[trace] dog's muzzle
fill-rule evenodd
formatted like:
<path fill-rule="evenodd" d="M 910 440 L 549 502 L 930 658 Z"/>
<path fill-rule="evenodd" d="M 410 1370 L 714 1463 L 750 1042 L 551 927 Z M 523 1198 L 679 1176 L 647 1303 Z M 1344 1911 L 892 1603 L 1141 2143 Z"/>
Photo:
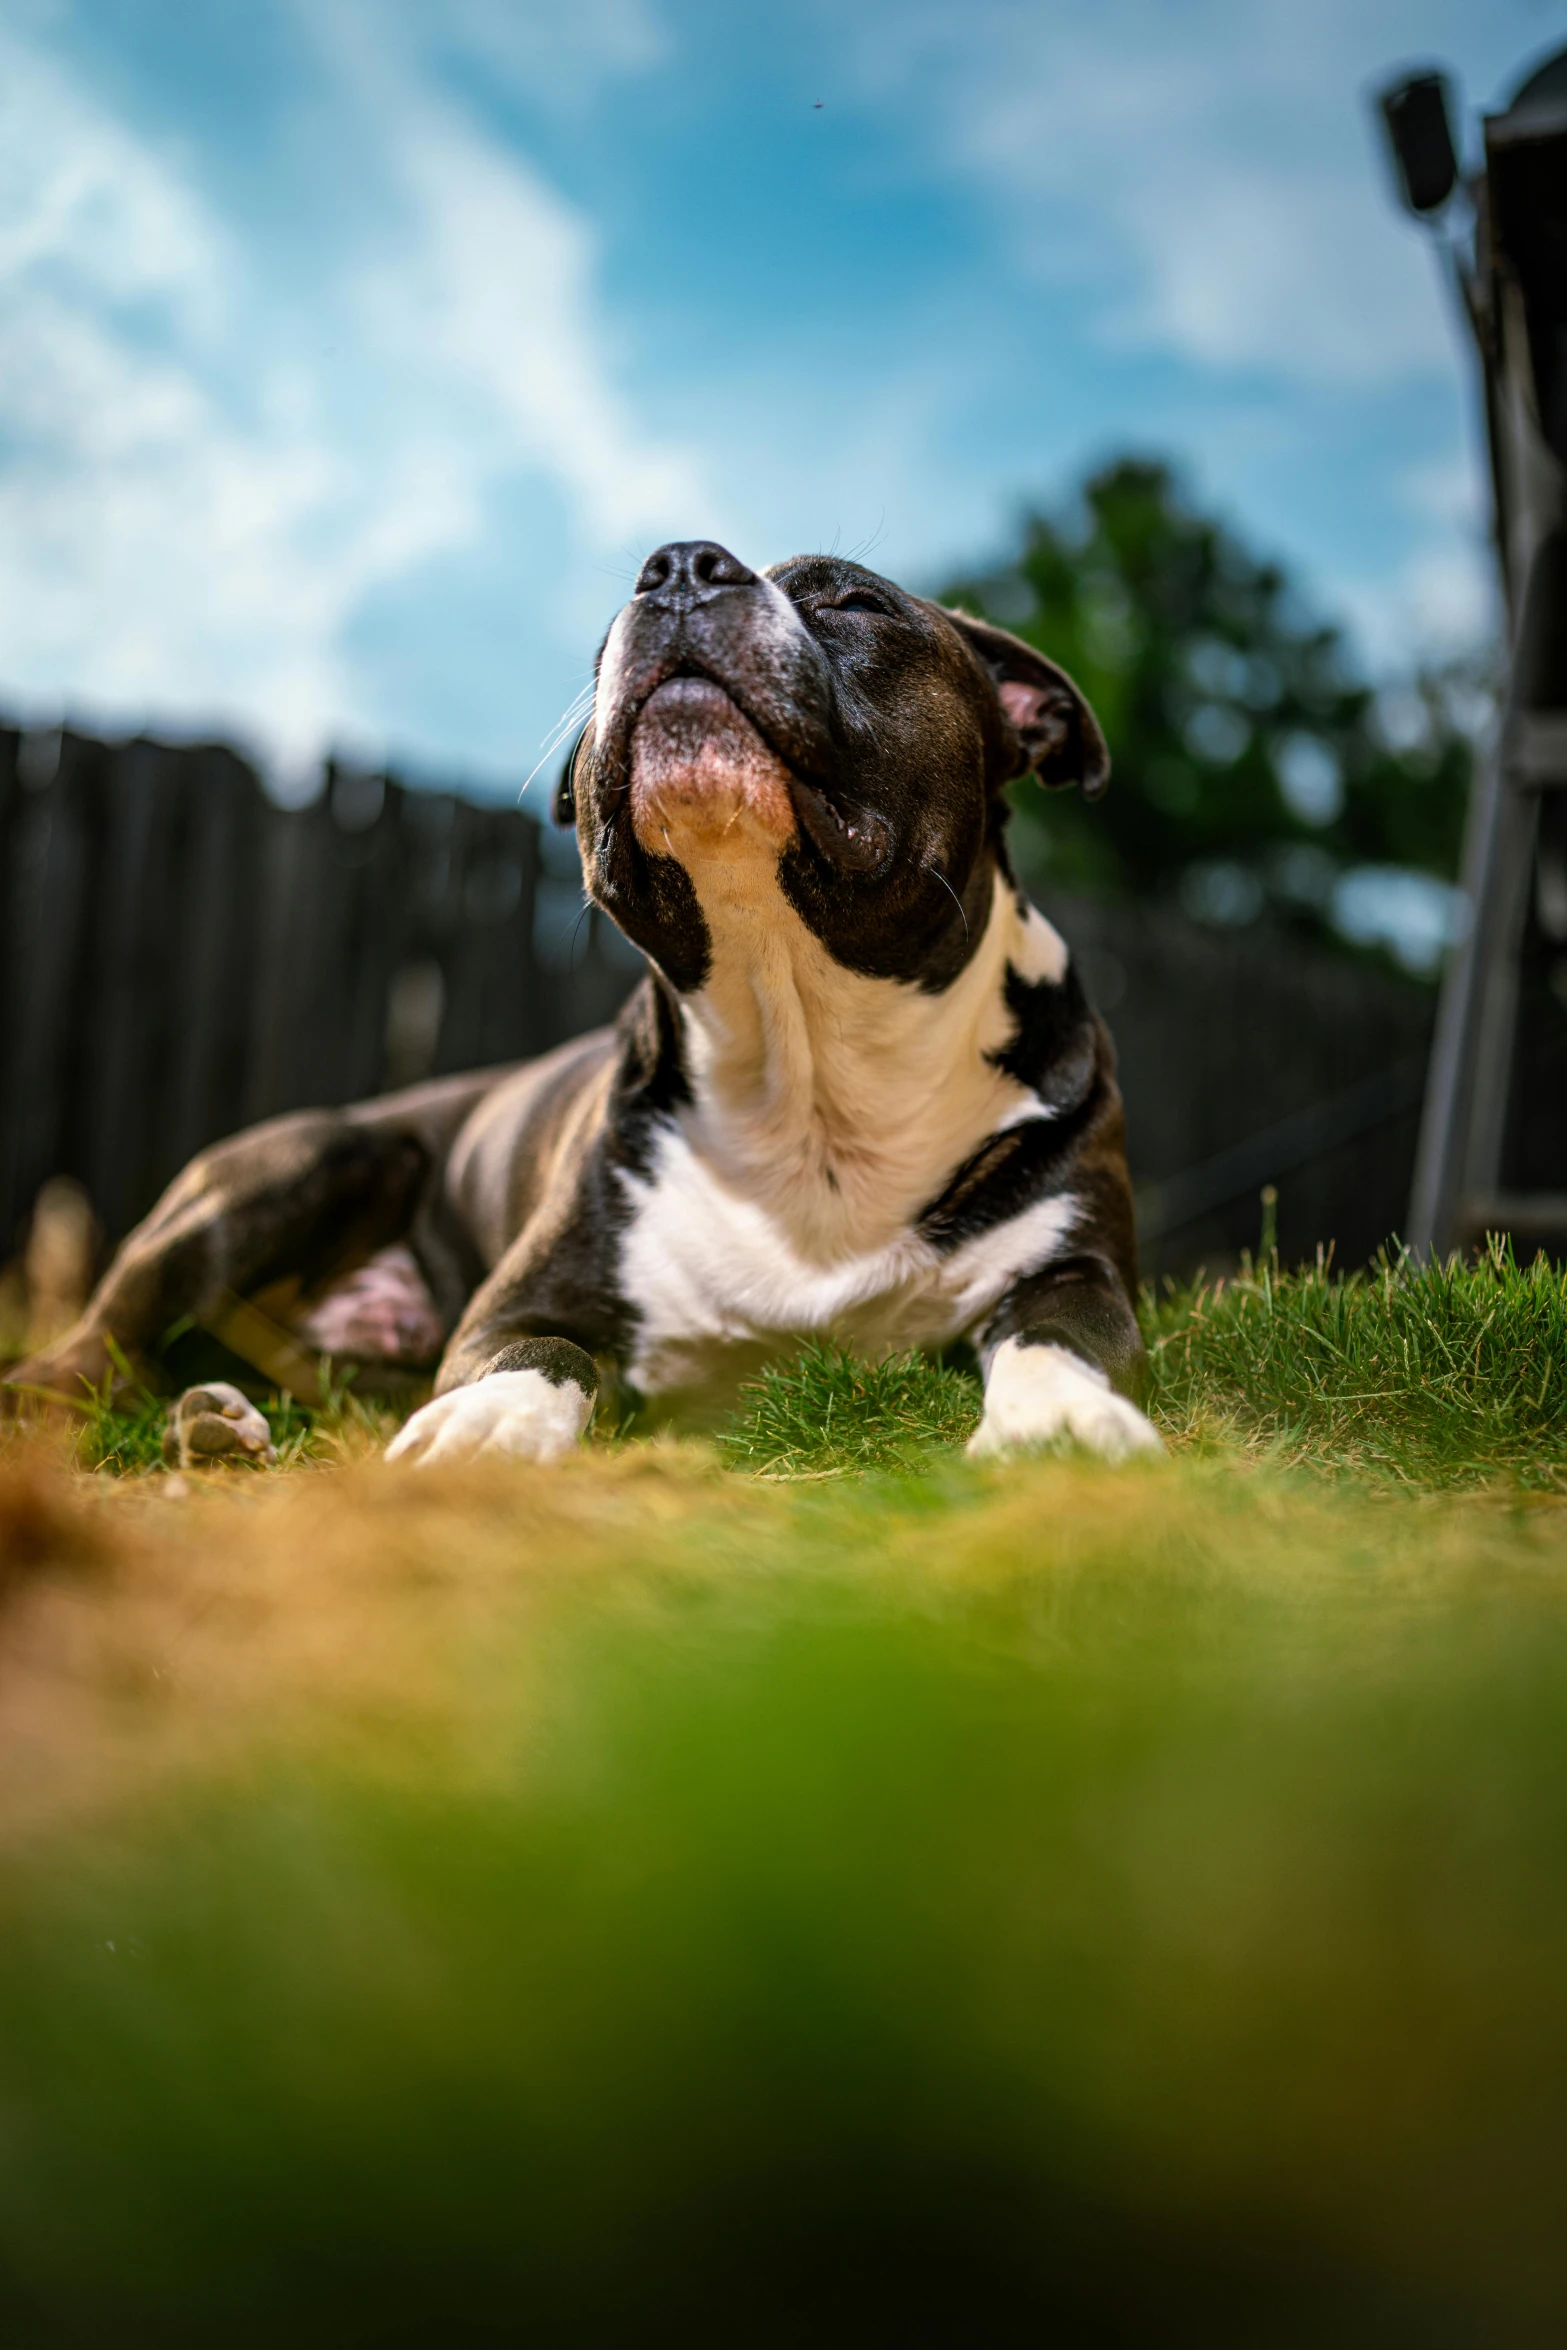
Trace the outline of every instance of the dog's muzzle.
<path fill-rule="evenodd" d="M 891 847 L 889 826 L 872 810 L 844 803 L 833 789 L 834 750 L 830 687 L 822 654 L 785 594 L 714 541 L 672 542 L 649 556 L 605 646 L 595 713 L 595 751 L 609 777 L 629 784 L 633 818 L 655 806 L 662 825 L 674 803 L 689 817 L 708 800 L 749 808 L 779 845 L 803 832 L 822 855 L 841 869 L 866 874 L 882 864 Z"/>

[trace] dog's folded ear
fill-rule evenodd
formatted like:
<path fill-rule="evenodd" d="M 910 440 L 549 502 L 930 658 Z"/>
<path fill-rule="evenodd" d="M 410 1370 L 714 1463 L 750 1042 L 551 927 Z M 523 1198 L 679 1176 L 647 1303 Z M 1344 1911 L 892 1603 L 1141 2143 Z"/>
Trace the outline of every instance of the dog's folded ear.
<path fill-rule="evenodd" d="M 552 818 L 559 827 L 571 827 L 575 825 L 576 809 L 574 773 L 577 756 L 591 727 L 591 722 L 583 727 L 573 741 L 561 768 L 552 802 Z"/>
<path fill-rule="evenodd" d="M 1103 733 L 1087 701 L 1067 673 L 1021 639 L 1000 628 L 957 610 L 948 610 L 948 615 L 992 678 L 1003 709 L 1020 742 L 1022 755 L 1015 773 L 1032 772 L 1049 789 L 1080 785 L 1086 798 L 1099 797 L 1110 779 L 1110 757 Z"/>

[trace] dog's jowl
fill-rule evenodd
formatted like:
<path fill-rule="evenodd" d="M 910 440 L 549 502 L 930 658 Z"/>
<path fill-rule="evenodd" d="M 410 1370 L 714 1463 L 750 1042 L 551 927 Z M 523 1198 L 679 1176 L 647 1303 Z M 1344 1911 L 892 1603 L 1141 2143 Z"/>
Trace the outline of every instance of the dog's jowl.
<path fill-rule="evenodd" d="M 985 1411 L 971 1450 L 993 1455 L 1067 1436 L 1115 1458 L 1159 1442 L 1133 1398 L 1144 1361 L 1135 1319 L 1132 1217 L 1112 1050 L 1059 935 L 1020 895 L 1006 862 L 1004 785 L 1029 771 L 1044 785 L 1103 789 L 1109 762 L 1096 721 L 1068 677 L 1022 642 L 836 558 L 800 557 L 758 575 L 716 544 L 670 544 L 651 557 L 601 649 L 593 714 L 563 778 L 557 814 L 576 824 L 588 890 L 650 963 L 618 1024 L 520 1068 L 432 1084 L 367 1104 L 282 1118 L 202 1154 L 124 1245 L 74 1331 L 16 1378 L 68 1391 L 107 1375 L 114 1346 L 136 1360 L 183 1316 L 217 1326 L 225 1300 L 249 1299 L 312 1343 L 405 1359 L 445 1335 L 434 1399 L 413 1415 L 390 1451 L 418 1463 L 497 1453 L 547 1459 L 577 1442 L 603 1380 L 674 1417 L 711 1416 L 760 1363 L 822 1333 L 869 1354 L 971 1339 L 986 1371 Z"/>

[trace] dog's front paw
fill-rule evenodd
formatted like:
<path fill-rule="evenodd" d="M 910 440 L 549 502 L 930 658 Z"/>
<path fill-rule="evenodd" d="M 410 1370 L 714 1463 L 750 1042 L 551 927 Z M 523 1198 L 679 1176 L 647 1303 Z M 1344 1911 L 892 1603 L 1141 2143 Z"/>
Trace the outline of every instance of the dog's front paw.
<path fill-rule="evenodd" d="M 556 1459 L 569 1452 L 583 1435 L 592 1417 L 595 1387 L 586 1389 L 577 1375 L 555 1375 L 555 1364 L 548 1366 L 490 1370 L 473 1383 L 437 1397 L 414 1414 L 388 1448 L 386 1458 L 423 1465 L 460 1463 L 485 1454 L 538 1462 Z"/>
<path fill-rule="evenodd" d="M 228 1463 L 275 1466 L 278 1458 L 265 1417 L 235 1386 L 225 1382 L 211 1382 L 185 1391 L 169 1411 L 163 1439 L 163 1457 L 168 1468 L 182 1470 Z"/>
<path fill-rule="evenodd" d="M 1140 1410 L 1110 1389 L 1104 1373 L 1064 1347 L 1052 1344 L 1026 1344 L 1010 1337 L 997 1349 L 986 1383 L 984 1415 L 967 1448 L 970 1458 L 995 1458 L 1069 1439 L 1109 1461 L 1122 1461 L 1138 1453 L 1163 1451 L 1162 1439 Z"/>

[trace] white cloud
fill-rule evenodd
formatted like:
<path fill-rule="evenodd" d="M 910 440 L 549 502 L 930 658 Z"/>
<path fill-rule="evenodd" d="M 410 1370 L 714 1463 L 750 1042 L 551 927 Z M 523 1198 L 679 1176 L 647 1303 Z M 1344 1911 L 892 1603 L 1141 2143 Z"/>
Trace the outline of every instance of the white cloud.
<path fill-rule="evenodd" d="M 1432 538 L 1404 557 L 1391 575 L 1344 585 L 1339 598 L 1376 673 L 1397 674 L 1416 662 L 1465 654 L 1496 636 L 1498 625 L 1497 592 L 1493 567 L 1479 542 L 1461 540 L 1456 543 Z"/>
<path fill-rule="evenodd" d="M 1430 253 L 1394 201 L 1372 94 L 1409 61 L 1446 59 L 1474 150 L 1472 111 L 1513 80 L 1543 32 L 1534 0 L 1323 0 L 1102 0 L 1090 11 L 1061 0 L 906 0 L 900 9 L 855 18 L 852 56 L 862 101 L 920 119 L 931 145 L 983 195 L 1020 268 L 1081 318 L 1110 365 L 1133 352 L 1177 363 L 1183 440 L 1219 492 L 1300 531 L 1298 486 L 1353 440 L 1355 417 L 1391 416 L 1405 397 L 1438 398 L 1473 362 Z M 1446 454 L 1409 467 L 1389 484 L 1408 521 L 1385 526 L 1385 567 L 1337 553 L 1349 535 L 1335 519 L 1312 547 L 1319 578 L 1379 669 L 1475 644 L 1496 626 L 1482 460 L 1456 435 Z M 1139 437 L 1167 439 L 1155 414 Z M 1206 385 L 1206 405 L 1192 409 L 1193 385 Z"/>
<path fill-rule="evenodd" d="M 1453 361 L 1453 341 L 1423 254 L 1386 199 L 1356 78 L 1408 49 L 1417 1 L 1105 0 L 1092 12 L 1054 0 L 896 0 L 824 15 L 888 170 L 922 180 L 956 211 L 954 179 L 983 191 L 999 229 L 963 331 L 947 332 L 940 252 L 892 347 L 845 339 L 827 397 L 797 319 L 736 298 L 720 352 L 686 371 L 668 353 L 644 404 L 603 302 L 597 227 L 539 168 L 516 125 L 542 104 L 567 121 L 612 79 L 688 70 L 667 28 L 700 38 L 700 21 L 647 0 L 303 0 L 271 12 L 295 50 L 245 124 L 243 170 L 228 181 L 202 159 L 201 128 L 173 148 L 61 61 L 91 57 L 76 11 L 13 0 L 0 28 L 0 706 L 246 727 L 297 755 L 345 732 L 375 750 L 389 719 L 429 758 L 449 747 L 531 765 L 539 698 L 567 699 L 579 659 L 643 547 L 673 530 L 710 529 L 762 561 L 792 545 L 879 536 L 879 560 L 914 574 L 965 556 L 1034 467 L 1071 462 L 1095 421 L 1046 396 L 1034 440 L 975 432 L 1005 360 L 970 326 L 994 299 L 1022 300 L 1098 337 L 1088 373 L 1109 384 L 1128 345 L 1195 363 L 1208 396 L 1179 428 L 1219 490 L 1268 518 L 1267 484 L 1303 465 L 1301 431 Z M 1486 567 L 1450 466 L 1406 478 L 1407 532 L 1422 549 L 1407 579 L 1363 582 L 1356 608 L 1374 642 L 1477 611 Z M 495 612 L 520 597 L 517 699 L 463 731 L 451 583 Z M 393 642 L 429 651 L 429 686 L 388 676 Z M 243 191 L 271 159 L 281 173 L 277 204 L 247 216 Z"/>
<path fill-rule="evenodd" d="M 1409 0 L 1199 0 L 1177 9 L 1160 0 L 1103 0 L 1090 12 L 1009 0 L 974 0 L 960 13 L 941 0 L 916 0 L 862 28 L 856 58 L 867 90 L 925 106 L 951 160 L 1001 201 L 1021 252 L 1039 274 L 1091 287 L 1104 333 L 1217 370 L 1255 369 L 1289 382 L 1367 387 L 1453 366 L 1453 343 L 1440 294 L 1391 201 L 1370 111 L 1367 86 L 1443 29 Z"/>
<path fill-rule="evenodd" d="M 479 61 L 511 87 L 532 95 L 545 85 L 557 99 L 584 98 L 610 76 L 648 71 L 668 53 L 668 36 L 650 0 L 527 0 L 520 7 L 517 0 L 377 0 L 376 21 L 383 31 L 389 19 L 396 24 L 405 47 L 425 53 L 442 46 Z"/>
<path fill-rule="evenodd" d="M 34 272 L 48 272 L 120 306 L 153 300 L 174 305 L 189 327 L 211 327 L 213 290 L 221 275 L 222 245 L 209 218 L 163 161 L 88 100 L 43 52 L 0 30 L 0 281 L 10 284 Z"/>
<path fill-rule="evenodd" d="M 0 39 L 0 151 L 6 231 L 0 244 L 0 643 L 6 668 L 36 704 L 56 698 L 107 707 L 190 706 L 193 689 L 215 709 L 241 699 L 286 713 L 322 700 L 319 631 L 298 626 L 298 579 L 276 577 L 291 519 L 321 493 L 325 459 L 305 445 L 267 445 L 226 425 L 202 378 L 226 334 L 238 263 L 219 225 L 170 163 L 114 120 L 45 56 L 14 38 Z M 275 589 L 295 589 L 283 644 L 274 621 L 250 636 Z"/>
<path fill-rule="evenodd" d="M 492 472 L 527 463 L 541 465 L 570 493 L 589 536 L 602 543 L 672 524 L 698 495 L 696 470 L 687 457 L 648 443 L 603 363 L 607 334 L 592 297 L 598 258 L 591 229 L 522 158 L 479 136 L 473 123 L 386 60 L 380 44 L 354 39 L 356 93 L 379 122 L 387 168 L 407 200 L 409 237 L 366 267 L 352 293 L 368 337 L 399 369 L 401 398 L 439 441 L 459 443 Z"/>
<path fill-rule="evenodd" d="M 1370 579 L 1351 579 L 1340 589 L 1340 600 L 1375 671 L 1385 675 L 1400 672 L 1423 660 L 1466 654 L 1498 634 L 1496 565 L 1490 544 L 1486 485 L 1477 452 L 1457 450 L 1446 456 L 1406 467 L 1395 483 L 1399 502 L 1417 523 L 1417 535 L 1389 573 Z"/>
<path fill-rule="evenodd" d="M 1405 467 L 1395 484 L 1405 507 L 1423 520 L 1447 529 L 1467 530 L 1477 541 L 1488 527 L 1489 518 L 1484 473 L 1469 453 L 1454 450 L 1436 458 Z"/>
<path fill-rule="evenodd" d="M 41 48 L 0 32 L 0 693 L 37 711 L 66 706 L 106 721 L 239 725 L 289 763 L 346 731 L 374 744 L 380 730 L 357 685 L 348 639 L 367 599 L 434 554 L 477 542 L 500 486 L 536 474 L 565 498 L 581 548 L 619 546 L 628 527 L 651 533 L 693 498 L 696 470 L 683 454 L 650 443 L 618 391 L 594 289 L 596 250 L 583 221 L 538 175 L 421 82 L 416 55 L 395 56 L 387 17 L 376 22 L 379 55 L 354 40 L 364 21 L 342 8 L 327 53 L 334 137 L 357 140 L 363 167 L 396 191 L 367 245 L 321 243 L 289 284 L 267 283 L 185 166 L 117 117 Z M 605 0 L 606 21 L 634 62 L 639 10 L 627 0 Z M 469 0 L 464 12 L 494 45 L 501 15 Z"/>

